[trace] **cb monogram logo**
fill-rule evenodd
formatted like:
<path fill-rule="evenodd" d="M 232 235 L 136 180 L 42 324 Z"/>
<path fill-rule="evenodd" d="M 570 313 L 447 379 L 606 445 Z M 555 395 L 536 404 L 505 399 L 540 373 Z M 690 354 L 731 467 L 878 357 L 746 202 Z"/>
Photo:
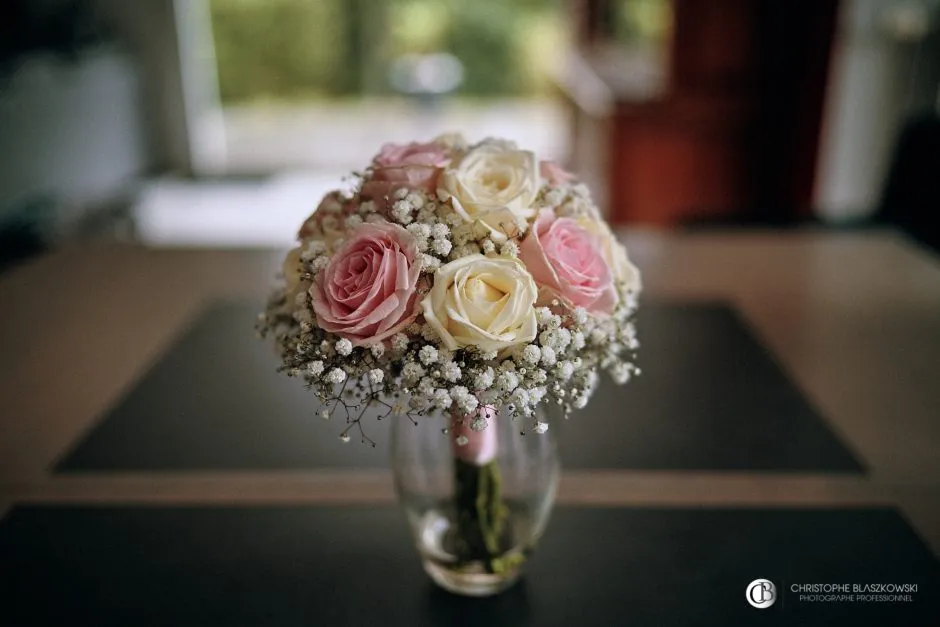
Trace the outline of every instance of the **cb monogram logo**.
<path fill-rule="evenodd" d="M 770 581 L 766 579 L 756 579 L 747 586 L 746 593 L 746 597 L 749 604 L 758 609 L 764 609 L 771 606 L 775 603 L 777 596 L 776 586 Z"/>

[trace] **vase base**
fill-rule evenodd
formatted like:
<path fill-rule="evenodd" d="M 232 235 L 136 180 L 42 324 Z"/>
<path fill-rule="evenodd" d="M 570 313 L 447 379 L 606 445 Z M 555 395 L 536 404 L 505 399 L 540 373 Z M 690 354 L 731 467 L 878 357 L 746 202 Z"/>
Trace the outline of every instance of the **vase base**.
<path fill-rule="evenodd" d="M 475 597 L 483 597 L 497 594 L 511 587 L 519 578 L 521 574 L 521 565 L 500 573 L 489 573 L 484 571 L 481 563 L 478 569 L 471 565 L 466 565 L 457 570 L 429 559 L 423 559 L 423 567 L 433 581 L 446 590 L 456 594 Z"/>
<path fill-rule="evenodd" d="M 418 524 L 418 545 L 424 569 L 437 584 L 451 592 L 467 596 L 483 597 L 496 594 L 510 587 L 518 580 L 529 552 L 527 544 L 513 544 L 513 538 L 537 539 L 538 534 L 531 531 L 529 519 L 510 503 L 509 511 L 516 513 L 510 516 L 512 525 L 505 535 L 503 551 L 484 560 L 463 558 L 455 547 L 455 540 L 458 529 L 453 520 L 457 517 L 452 511 L 433 509 L 427 511 Z"/>

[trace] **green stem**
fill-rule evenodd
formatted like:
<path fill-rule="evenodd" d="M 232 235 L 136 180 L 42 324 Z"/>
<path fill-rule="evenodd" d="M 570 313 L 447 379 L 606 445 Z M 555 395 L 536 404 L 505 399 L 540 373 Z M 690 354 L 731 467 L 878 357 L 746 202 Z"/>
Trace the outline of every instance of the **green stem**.
<path fill-rule="evenodd" d="M 508 511 L 502 497 L 502 485 L 499 467 L 496 459 L 479 466 L 455 457 L 455 502 L 457 513 L 457 528 L 456 549 L 459 560 L 465 563 L 482 562 L 487 571 L 493 573 L 503 572 L 510 566 L 501 555 L 504 551 Z"/>

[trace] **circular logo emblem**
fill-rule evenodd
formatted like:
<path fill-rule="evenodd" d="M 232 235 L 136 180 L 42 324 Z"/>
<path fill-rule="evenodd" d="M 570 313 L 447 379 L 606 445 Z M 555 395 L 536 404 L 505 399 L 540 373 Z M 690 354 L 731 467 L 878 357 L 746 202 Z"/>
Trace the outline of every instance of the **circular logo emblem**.
<path fill-rule="evenodd" d="M 749 604 L 754 607 L 760 609 L 764 609 L 771 606 L 775 603 L 777 596 L 776 586 L 770 581 L 766 579 L 756 579 L 747 586 L 746 593 L 746 598 Z"/>

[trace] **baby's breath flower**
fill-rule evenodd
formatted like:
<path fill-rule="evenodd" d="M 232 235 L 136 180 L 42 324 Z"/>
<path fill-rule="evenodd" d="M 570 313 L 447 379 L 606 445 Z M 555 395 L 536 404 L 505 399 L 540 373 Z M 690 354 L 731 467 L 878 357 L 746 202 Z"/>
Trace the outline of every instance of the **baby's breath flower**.
<path fill-rule="evenodd" d="M 556 367 L 556 374 L 559 379 L 563 381 L 566 381 L 571 378 L 574 372 L 575 368 L 571 361 L 566 360 L 559 363 Z"/>
<path fill-rule="evenodd" d="M 467 445 L 469 443 L 469 439 L 464 435 L 460 435 L 454 440 L 457 445 L 462 447 Z"/>
<path fill-rule="evenodd" d="M 345 218 L 345 225 L 347 229 L 355 228 L 363 224 L 363 219 L 361 216 L 353 214 Z"/>
<path fill-rule="evenodd" d="M 451 242 L 447 239 L 442 238 L 438 238 L 433 240 L 431 247 L 435 254 L 443 256 L 447 255 L 451 252 L 452 246 Z"/>
<path fill-rule="evenodd" d="M 521 408 L 527 407 L 529 405 L 530 399 L 527 391 L 521 387 L 517 387 L 512 393 L 510 397 L 510 401 L 516 405 Z"/>
<path fill-rule="evenodd" d="M 312 376 L 317 377 L 321 375 L 324 371 L 324 365 L 323 361 L 317 360 L 309 363 L 308 366 L 308 371 Z"/>
<path fill-rule="evenodd" d="M 515 241 L 511 240 L 506 240 L 500 247 L 500 254 L 504 256 L 517 257 L 519 253 L 519 246 Z"/>
<path fill-rule="evenodd" d="M 511 392 L 517 388 L 519 384 L 518 378 L 515 372 L 509 371 L 505 371 L 498 376 L 496 380 L 496 384 L 499 389 L 507 392 Z"/>
<path fill-rule="evenodd" d="M 579 325 L 583 325 L 587 322 L 588 316 L 587 312 L 585 308 L 580 306 L 575 308 L 572 312 L 572 318 L 575 323 Z"/>
<path fill-rule="evenodd" d="M 537 368 L 532 370 L 531 374 L 531 378 L 534 382 L 538 384 L 542 384 L 546 382 L 548 378 L 547 372 L 542 368 Z"/>
<path fill-rule="evenodd" d="M 371 384 L 376 385 L 380 384 L 384 378 L 384 371 L 377 368 L 369 370 L 368 375 L 369 380 Z"/>
<path fill-rule="evenodd" d="M 479 407 L 479 402 L 476 396 L 471 394 L 463 398 L 458 404 L 458 408 L 465 414 L 469 414 L 475 411 Z"/>
<path fill-rule="evenodd" d="M 433 378 L 429 376 L 424 376 L 426 377 L 422 377 L 417 387 L 419 393 L 425 396 L 431 396 L 435 388 L 435 382 Z"/>
<path fill-rule="evenodd" d="M 409 342 L 409 338 L 406 334 L 402 333 L 396 333 L 391 340 L 392 348 L 397 351 L 403 351 L 407 349 Z"/>
<path fill-rule="evenodd" d="M 402 370 L 402 376 L 406 383 L 414 384 L 422 377 L 425 375 L 425 370 L 421 366 L 421 365 L 415 362 L 410 362 L 405 364 Z"/>
<path fill-rule="evenodd" d="M 351 438 L 348 433 L 344 433 L 339 436 L 339 439 L 344 443 L 349 443 L 351 439 Z"/>
<path fill-rule="evenodd" d="M 631 377 L 631 370 L 628 364 L 624 363 L 619 363 L 610 370 L 610 373 L 614 381 L 619 385 L 627 384 Z"/>
<path fill-rule="evenodd" d="M 410 190 L 407 188 L 403 187 L 395 190 L 392 197 L 398 200 L 404 200 L 408 195 Z"/>
<path fill-rule="evenodd" d="M 399 200 L 394 203 L 390 213 L 392 218 L 396 221 L 404 225 L 408 225 L 413 221 L 412 212 L 414 210 L 414 206 L 406 200 Z"/>
<path fill-rule="evenodd" d="M 437 257 L 423 252 L 420 256 L 421 262 L 421 270 L 428 273 L 436 271 L 440 267 L 441 263 Z"/>
<path fill-rule="evenodd" d="M 320 256 L 315 258 L 311 264 L 314 274 L 323 270 L 328 266 L 330 261 L 329 257 L 325 256 Z"/>
<path fill-rule="evenodd" d="M 545 366 L 553 366 L 556 362 L 556 354 L 554 349 L 549 346 L 543 346 L 541 349 L 541 357 L 540 362 Z"/>
<path fill-rule="evenodd" d="M 550 320 L 553 315 L 552 311 L 547 307 L 537 307 L 535 310 L 537 322 L 540 326 L 548 326 Z"/>
<path fill-rule="evenodd" d="M 421 239 L 426 239 L 431 236 L 432 230 L 429 225 L 422 223 L 414 223 L 409 225 L 405 228 L 415 237 Z"/>
<path fill-rule="evenodd" d="M 420 350 L 418 355 L 421 362 L 425 365 L 429 365 L 436 362 L 438 358 L 438 351 L 434 346 L 428 345 L 424 345 Z"/>
<path fill-rule="evenodd" d="M 523 349 L 522 354 L 523 359 L 527 362 L 531 364 L 537 364 L 541 357 L 541 351 L 538 346 L 533 344 L 529 344 Z"/>
<path fill-rule="evenodd" d="M 335 343 L 335 349 L 338 354 L 342 356 L 347 356 L 351 354 L 353 347 L 351 341 L 345 338 L 342 338 Z"/>
<path fill-rule="evenodd" d="M 460 367 L 453 361 L 445 362 L 441 370 L 441 376 L 446 380 L 450 382 L 457 382 L 460 378 L 462 373 Z"/>
<path fill-rule="evenodd" d="M 382 342 L 378 342 L 371 345 L 369 349 L 373 357 L 377 359 L 381 358 L 385 352 L 385 347 Z"/>
<path fill-rule="evenodd" d="M 537 434 L 543 434 L 547 432 L 549 427 L 548 423 L 537 421 L 533 429 Z"/>
<path fill-rule="evenodd" d="M 325 378 L 328 383 L 337 384 L 341 383 L 346 380 L 347 375 L 345 371 L 340 368 L 334 368 L 328 372 Z"/>
<path fill-rule="evenodd" d="M 329 409 L 321 409 L 318 413 L 321 418 L 325 420 L 329 420 L 331 416 L 331 413 Z"/>
<path fill-rule="evenodd" d="M 436 239 L 440 239 L 447 238 L 450 234 L 450 228 L 445 224 L 441 223 L 437 223 L 430 227 L 430 232 L 432 237 Z"/>
<path fill-rule="evenodd" d="M 446 389 L 438 388 L 433 392 L 433 402 L 436 407 L 443 410 L 449 408 L 454 401 Z"/>
<path fill-rule="evenodd" d="M 585 341 L 583 333 L 579 331 L 575 331 L 575 332 L 571 334 L 571 346 L 574 350 L 579 351 L 585 347 Z"/>
<path fill-rule="evenodd" d="M 492 367 L 487 367 L 485 371 L 478 373 L 474 378 L 473 384 L 476 390 L 485 390 L 491 387 L 494 382 L 494 372 Z"/>
<path fill-rule="evenodd" d="M 491 239 L 487 238 L 482 241 L 481 247 L 483 254 L 488 255 L 493 255 L 496 251 L 496 245 Z"/>
<path fill-rule="evenodd" d="M 468 389 L 463 386 L 456 386 L 451 389 L 450 395 L 453 401 L 457 406 L 459 410 L 465 414 L 469 414 L 477 409 L 479 402 L 475 395 L 470 394 Z"/>
<path fill-rule="evenodd" d="M 426 201 L 424 195 L 419 193 L 415 191 L 412 191 L 405 196 L 404 200 L 411 204 L 415 209 L 420 209 L 424 206 Z"/>

